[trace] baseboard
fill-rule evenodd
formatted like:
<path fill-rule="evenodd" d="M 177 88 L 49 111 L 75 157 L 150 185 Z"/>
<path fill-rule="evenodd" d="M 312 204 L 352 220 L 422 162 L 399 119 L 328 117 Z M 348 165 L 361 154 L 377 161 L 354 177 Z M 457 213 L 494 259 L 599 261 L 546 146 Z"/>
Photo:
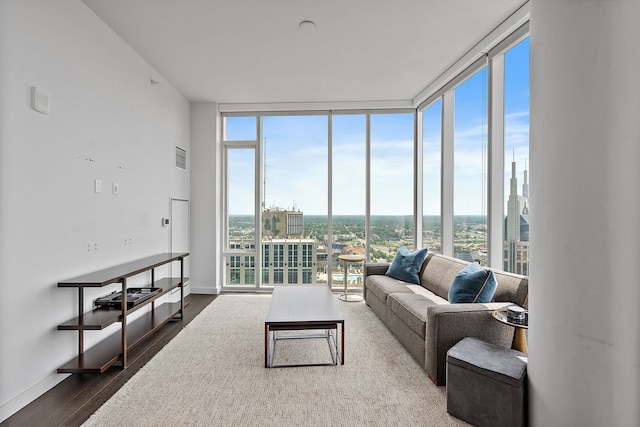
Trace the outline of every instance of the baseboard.
<path fill-rule="evenodd" d="M 48 391 L 66 378 L 71 374 L 60 374 L 54 373 L 7 402 L 3 403 L 0 407 L 0 422 L 3 422 L 33 401 Z"/>
<path fill-rule="evenodd" d="M 218 288 L 200 287 L 191 287 L 191 293 L 196 294 L 219 295 L 220 291 Z"/>
<path fill-rule="evenodd" d="M 186 281 L 182 289 L 185 297 L 191 293 L 191 289 L 190 285 L 188 281 Z M 178 295 L 178 299 L 179 297 L 180 288 L 175 288 L 171 290 L 171 296 Z"/>

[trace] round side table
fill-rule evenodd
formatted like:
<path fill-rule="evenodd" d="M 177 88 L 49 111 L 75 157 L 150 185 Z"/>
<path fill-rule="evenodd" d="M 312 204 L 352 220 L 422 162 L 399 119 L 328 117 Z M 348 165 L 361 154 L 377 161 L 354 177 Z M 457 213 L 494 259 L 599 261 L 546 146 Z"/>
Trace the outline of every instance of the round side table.
<path fill-rule="evenodd" d="M 344 265 L 344 274 L 343 278 L 344 288 L 344 293 L 338 296 L 340 300 L 350 302 L 354 302 L 363 301 L 363 297 L 360 295 L 349 294 L 347 285 L 348 281 L 348 263 L 358 263 L 366 261 L 364 255 L 339 255 L 338 258 L 339 261 L 343 261 Z"/>
<path fill-rule="evenodd" d="M 511 326 L 515 327 L 514 335 L 511 348 L 519 351 L 523 353 L 528 353 L 527 340 L 525 330 L 528 329 L 528 312 L 525 311 L 525 320 L 523 324 L 515 323 L 508 321 L 507 312 L 506 308 L 503 310 L 497 310 L 492 312 L 493 317 L 500 322 Z"/>

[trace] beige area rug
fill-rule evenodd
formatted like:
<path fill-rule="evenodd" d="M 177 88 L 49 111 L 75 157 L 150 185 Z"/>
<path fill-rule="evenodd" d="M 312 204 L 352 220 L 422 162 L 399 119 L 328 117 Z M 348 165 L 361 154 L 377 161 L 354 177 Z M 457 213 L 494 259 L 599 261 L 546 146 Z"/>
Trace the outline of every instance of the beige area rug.
<path fill-rule="evenodd" d="M 86 422 L 85 426 L 387 426 L 453 426 L 466 424 L 446 413 L 446 388 L 434 386 L 425 373 L 365 303 L 338 303 L 345 317 L 345 365 L 264 369 L 264 320 L 271 300 L 271 295 L 221 295 L 216 299 L 133 377 Z M 290 363 L 303 360 L 315 362 L 331 361 L 326 340 L 286 340 L 276 343 L 275 363 Z"/>

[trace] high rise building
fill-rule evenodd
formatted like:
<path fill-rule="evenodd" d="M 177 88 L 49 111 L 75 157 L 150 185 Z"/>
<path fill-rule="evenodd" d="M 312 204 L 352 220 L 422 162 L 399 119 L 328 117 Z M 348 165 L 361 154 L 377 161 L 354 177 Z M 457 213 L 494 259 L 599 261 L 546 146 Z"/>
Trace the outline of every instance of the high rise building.
<path fill-rule="evenodd" d="M 270 208 L 263 211 L 262 218 L 261 261 L 261 284 L 267 286 L 289 284 L 317 284 L 317 270 L 323 267 L 318 254 L 319 249 L 317 239 L 303 238 L 304 224 L 303 213 L 299 210 L 286 210 L 278 208 Z M 256 267 L 255 256 L 242 256 L 230 256 L 227 268 L 227 285 L 256 285 Z M 236 240 L 230 243 L 231 249 L 253 249 L 253 243 Z M 326 255 L 323 262 L 326 270 Z"/>
<path fill-rule="evenodd" d="M 299 210 L 286 210 L 278 208 L 271 208 L 264 210 L 262 219 L 263 225 L 263 238 L 288 238 L 302 238 L 304 227 L 303 213 Z"/>
<path fill-rule="evenodd" d="M 515 155 L 512 164 L 512 175 L 510 181 L 510 189 L 509 198 L 507 204 L 507 215 L 505 219 L 504 242 L 504 255 L 503 266 L 504 270 L 519 274 L 528 275 L 529 269 L 529 227 L 528 172 L 526 168 L 526 160 L 523 176 L 524 180 L 522 188 L 522 195 L 518 195 Z"/>

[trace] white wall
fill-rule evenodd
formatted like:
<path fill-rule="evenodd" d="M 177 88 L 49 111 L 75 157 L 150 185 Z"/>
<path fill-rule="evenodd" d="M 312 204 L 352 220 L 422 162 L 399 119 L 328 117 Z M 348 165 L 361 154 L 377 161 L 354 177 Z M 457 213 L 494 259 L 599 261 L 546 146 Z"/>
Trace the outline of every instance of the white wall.
<path fill-rule="evenodd" d="M 192 178 L 191 229 L 191 289 L 194 293 L 207 294 L 218 294 L 221 289 L 219 280 L 220 264 L 219 256 L 221 243 L 220 232 L 221 228 L 220 223 L 222 216 L 220 199 L 221 189 L 221 176 L 222 170 L 219 132 L 220 128 L 220 116 L 217 103 L 193 103 L 191 106 Z"/>
<path fill-rule="evenodd" d="M 531 426 L 640 426 L 640 281 L 635 271 L 640 253 L 640 229 L 637 216 L 640 211 L 640 91 L 638 47 L 640 43 L 640 3 L 636 0 L 600 1 L 568 0 L 533 0 L 531 6 L 531 175 L 536 177 L 531 186 L 531 223 L 529 365 Z"/>
<path fill-rule="evenodd" d="M 77 333 L 56 330 L 56 325 L 76 316 L 77 296 L 76 290 L 57 288 L 56 282 L 93 270 L 169 250 L 169 227 L 161 227 L 161 218 L 169 217 L 170 197 L 189 199 L 189 174 L 174 167 L 174 145 L 190 150 L 190 107 L 188 102 L 85 6 L 78 0 L 2 0 L 0 8 L 0 290 L 0 420 L 4 419 L 62 379 L 55 369 L 76 355 Z M 45 90 L 51 97 L 51 113 L 45 116 L 30 108 L 30 89 L 33 85 Z M 94 179 L 102 180 L 102 194 L 93 193 Z M 87 302 L 108 291 L 104 289 L 87 293 Z M 113 181 L 119 184 L 119 196 L 110 194 Z M 160 82 L 157 86 L 150 83 L 151 76 Z"/>

